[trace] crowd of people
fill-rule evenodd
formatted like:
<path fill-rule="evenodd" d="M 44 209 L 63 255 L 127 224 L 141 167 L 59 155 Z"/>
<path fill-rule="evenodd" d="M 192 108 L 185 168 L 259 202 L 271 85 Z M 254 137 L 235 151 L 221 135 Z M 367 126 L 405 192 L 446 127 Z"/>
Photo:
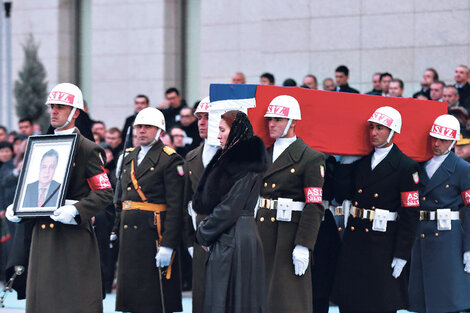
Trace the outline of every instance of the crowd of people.
<path fill-rule="evenodd" d="M 76 201 L 59 207 L 50 218 L 20 219 L 11 212 L 29 136 L 41 134 L 39 127 L 29 118 L 19 119 L 17 132 L 0 126 L 0 177 L 1 279 L 9 280 L 12 265 L 18 265 L 17 243 L 21 241 L 28 253 L 22 261 L 28 270 L 26 288 L 17 295 L 27 298 L 27 312 L 52 312 L 50 307 L 53 302 L 57 312 L 65 312 L 71 303 L 85 312 L 100 312 L 102 297 L 117 287 L 116 310 L 128 312 L 181 312 L 181 290 L 193 289 L 193 312 L 327 312 L 332 299 L 343 312 L 392 312 L 405 308 L 419 312 L 450 312 L 470 308 L 470 296 L 460 291 L 470 285 L 470 214 L 463 215 L 470 204 L 470 142 L 469 118 L 470 102 L 470 74 L 467 66 L 458 65 L 451 84 L 440 81 L 436 70 L 429 68 L 424 71 L 420 89 L 412 98 L 447 102 L 449 113 L 436 119 L 435 124 L 450 131 L 443 133 L 433 128 L 430 132 L 434 157 L 420 165 L 405 156 L 393 142 L 393 133 L 400 133 L 402 116 L 391 107 L 381 107 L 369 118 L 372 153 L 364 158 L 326 156 L 308 147 L 295 133 L 296 123 L 301 120 L 302 103 L 287 94 L 274 98 L 270 106 L 287 108 L 285 116 L 268 110 L 265 116 L 273 146 L 266 149 L 253 130 L 246 114 L 231 110 L 222 115 L 219 131 L 220 148 L 207 142 L 210 101 L 206 98 L 189 107 L 178 89 L 173 87 L 165 90 L 165 98 L 155 109 L 146 95 L 138 94 L 134 99 L 134 113 L 125 119 L 123 128 L 107 127 L 106 121 L 92 120 L 86 106 L 77 87 L 62 83 L 55 87 L 47 102 L 51 109 L 51 125 L 47 134 L 80 133 L 80 145 L 66 198 Z M 370 95 L 403 97 L 403 80 L 385 72 L 373 74 Z M 348 84 L 349 69 L 342 64 L 336 68 L 334 78 L 325 78 L 321 88 L 326 91 L 360 93 Z M 86 276 L 80 270 L 70 271 L 67 279 L 81 282 L 80 290 L 62 283 L 43 289 L 50 279 L 64 280 L 56 273 L 48 277 L 36 274 L 58 272 L 46 263 L 52 259 L 61 264 L 58 268 L 66 272 L 68 267 L 89 268 Z M 319 90 L 316 76 L 307 74 L 300 87 Z M 275 85 L 274 74 L 263 73 L 258 84 Z M 72 261 L 63 255 L 84 245 L 88 247 Z M 240 72 L 233 75 L 231 84 L 246 84 L 245 75 Z M 54 98 L 54 91 L 74 95 L 71 101 Z M 46 299 L 48 292 L 65 294 L 59 301 Z M 69 296 L 83 295 L 87 301 L 69 301 Z M 298 86 L 294 79 L 286 79 L 282 86 Z M 444 279 L 439 274 L 443 268 L 453 272 Z M 57 235 L 71 236 L 65 243 L 59 243 Z M 117 196 L 111 201 L 112 190 Z"/>

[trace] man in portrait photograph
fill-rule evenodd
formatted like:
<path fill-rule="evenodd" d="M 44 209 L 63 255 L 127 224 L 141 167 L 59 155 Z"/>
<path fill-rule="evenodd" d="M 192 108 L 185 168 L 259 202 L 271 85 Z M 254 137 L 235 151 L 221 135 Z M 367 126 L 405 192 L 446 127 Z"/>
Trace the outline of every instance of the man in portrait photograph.
<path fill-rule="evenodd" d="M 60 183 L 54 180 L 53 179 L 58 162 L 58 151 L 51 149 L 42 156 L 40 167 L 38 180 L 27 185 L 27 187 L 23 204 L 23 207 L 55 207 L 57 203 L 60 187 Z"/>

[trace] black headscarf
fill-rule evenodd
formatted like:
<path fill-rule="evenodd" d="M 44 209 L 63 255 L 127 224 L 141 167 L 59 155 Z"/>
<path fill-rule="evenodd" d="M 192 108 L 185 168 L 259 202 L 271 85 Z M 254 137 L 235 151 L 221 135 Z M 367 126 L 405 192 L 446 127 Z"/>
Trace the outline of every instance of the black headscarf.
<path fill-rule="evenodd" d="M 246 114 L 240 111 L 239 111 L 236 116 L 235 120 L 232 124 L 225 148 L 223 150 L 222 155 L 229 150 L 240 141 L 244 141 L 249 139 L 253 137 L 254 135 L 253 129 L 251 124 Z"/>

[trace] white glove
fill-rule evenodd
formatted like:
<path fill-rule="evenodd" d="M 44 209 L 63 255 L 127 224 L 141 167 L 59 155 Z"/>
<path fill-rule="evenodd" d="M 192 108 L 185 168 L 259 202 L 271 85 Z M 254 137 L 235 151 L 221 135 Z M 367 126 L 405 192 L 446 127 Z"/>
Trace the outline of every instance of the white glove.
<path fill-rule="evenodd" d="M 308 267 L 309 261 L 309 252 L 308 248 L 305 247 L 300 245 L 296 245 L 294 249 L 292 254 L 293 262 L 295 269 L 295 274 L 299 276 L 300 276 L 304 275 Z"/>
<path fill-rule="evenodd" d="M 110 236 L 110 242 L 112 242 L 116 241 L 118 237 L 117 236 L 115 233 L 112 233 Z"/>
<path fill-rule="evenodd" d="M 466 251 L 465 253 L 464 251 L 463 258 L 463 262 L 465 266 L 464 270 L 466 273 L 470 273 L 470 251 Z"/>
<path fill-rule="evenodd" d="M 363 156 L 349 155 L 342 155 L 340 159 L 340 164 L 351 164 L 356 161 L 360 159 Z"/>
<path fill-rule="evenodd" d="M 11 222 L 17 223 L 21 221 L 21 218 L 14 215 L 13 206 L 13 204 L 10 204 L 7 208 L 5 214 L 6 218 Z"/>
<path fill-rule="evenodd" d="M 392 276 L 395 278 L 398 278 L 401 274 L 403 269 L 407 262 L 408 261 L 399 258 L 395 258 L 394 256 L 391 266 L 391 267 L 393 270 Z"/>
<path fill-rule="evenodd" d="M 188 247 L 188 252 L 190 255 L 192 259 L 193 257 L 194 247 Z"/>
<path fill-rule="evenodd" d="M 74 205 L 65 205 L 60 207 L 54 211 L 53 215 L 49 215 L 51 216 L 49 217 L 55 221 L 60 222 L 64 224 L 77 225 L 77 223 L 74 218 L 77 214 L 78 216 L 78 211 Z"/>
<path fill-rule="evenodd" d="M 173 251 L 173 249 L 171 248 L 161 246 L 157 252 L 155 259 L 156 259 L 156 266 L 159 267 L 165 267 L 169 265 L 170 263 Z"/>

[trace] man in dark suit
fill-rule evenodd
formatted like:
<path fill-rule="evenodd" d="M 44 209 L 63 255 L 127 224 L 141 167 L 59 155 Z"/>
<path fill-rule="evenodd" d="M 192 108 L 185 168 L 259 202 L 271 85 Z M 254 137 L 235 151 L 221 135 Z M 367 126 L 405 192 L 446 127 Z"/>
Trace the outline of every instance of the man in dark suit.
<path fill-rule="evenodd" d="M 423 77 L 421 83 L 421 90 L 420 90 L 413 94 L 413 98 L 417 98 L 418 94 L 423 94 L 427 96 L 430 100 L 430 87 L 433 82 L 439 80 L 438 72 L 433 68 L 427 68 L 423 74 Z"/>
<path fill-rule="evenodd" d="M 457 89 L 459 93 L 460 105 L 464 107 L 468 110 L 470 109 L 470 84 L 468 83 L 469 75 L 469 71 L 468 67 L 464 65 L 461 65 L 456 68 L 454 76 L 455 82 L 455 86 Z"/>
<path fill-rule="evenodd" d="M 23 207 L 55 207 L 57 203 L 60 185 L 57 181 L 53 180 L 58 161 L 58 155 L 57 150 L 51 149 L 42 156 L 40 165 L 38 181 L 28 184 L 27 187 L 23 204 Z"/>
<path fill-rule="evenodd" d="M 131 128 L 130 138 L 133 138 L 133 127 L 132 127 L 135 119 L 138 113 L 143 109 L 149 107 L 150 104 L 149 99 L 146 95 L 140 94 L 135 97 L 134 104 L 135 112 L 134 114 L 127 117 L 123 128 L 121 134 L 123 144 L 126 140 L 126 138 L 127 130 L 130 126 Z M 129 146 L 123 148 L 127 148 L 132 146 L 132 142 L 133 141 L 129 140 L 127 145 Z"/>
<path fill-rule="evenodd" d="M 393 312 L 407 307 L 408 272 L 403 270 L 409 260 L 418 224 L 419 214 L 418 180 L 418 164 L 403 154 L 393 142 L 394 133 L 401 133 L 401 114 L 392 107 L 381 107 L 375 111 L 369 120 L 369 139 L 375 151 L 351 164 L 342 165 L 343 172 L 338 174 L 338 190 L 345 193 L 344 198 L 351 199 L 352 204 L 338 264 L 333 292 L 333 301 L 338 304 L 341 312 Z"/>
<path fill-rule="evenodd" d="M 345 65 L 341 65 L 336 68 L 335 72 L 336 86 L 336 91 L 340 92 L 355 93 L 359 93 L 359 91 L 355 89 L 350 87 L 348 84 L 349 74 L 349 70 Z"/>

